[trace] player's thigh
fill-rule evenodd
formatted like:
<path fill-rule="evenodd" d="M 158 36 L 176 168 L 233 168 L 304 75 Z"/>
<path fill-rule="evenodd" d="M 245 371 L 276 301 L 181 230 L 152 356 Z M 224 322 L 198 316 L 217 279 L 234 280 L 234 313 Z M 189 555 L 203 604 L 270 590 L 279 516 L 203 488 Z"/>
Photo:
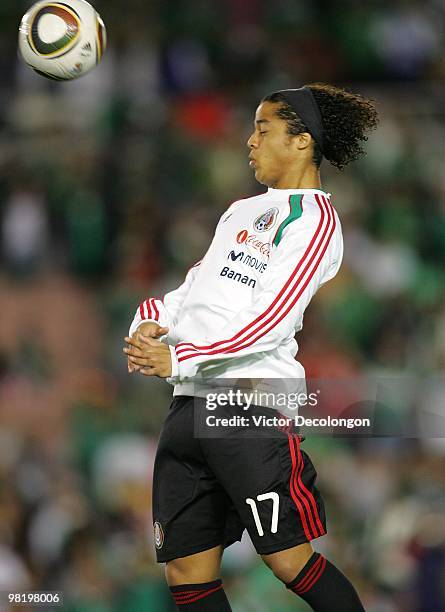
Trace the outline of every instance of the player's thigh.
<path fill-rule="evenodd" d="M 194 436 L 193 423 L 193 399 L 177 398 L 173 403 L 165 422 L 160 438 L 155 461 L 153 480 L 153 508 L 154 540 L 158 562 L 169 562 L 175 559 L 188 557 L 216 547 L 224 543 L 228 519 L 232 502 L 210 469 L 201 451 L 199 440 Z"/>
<path fill-rule="evenodd" d="M 267 555 L 304 544 L 326 533 L 324 503 L 315 485 L 316 472 L 307 454 L 301 450 L 299 436 L 278 432 L 272 432 L 274 436 L 241 438 L 234 436 L 213 440 L 205 445 L 207 460 L 225 490 L 233 501 L 242 523 L 247 530 L 258 553 L 262 555 Z"/>
<path fill-rule="evenodd" d="M 167 583 L 171 586 L 186 584 L 192 584 L 209 582 L 217 579 L 220 575 L 220 568 L 223 549 L 222 545 L 194 554 L 168 561 L 165 568 Z"/>

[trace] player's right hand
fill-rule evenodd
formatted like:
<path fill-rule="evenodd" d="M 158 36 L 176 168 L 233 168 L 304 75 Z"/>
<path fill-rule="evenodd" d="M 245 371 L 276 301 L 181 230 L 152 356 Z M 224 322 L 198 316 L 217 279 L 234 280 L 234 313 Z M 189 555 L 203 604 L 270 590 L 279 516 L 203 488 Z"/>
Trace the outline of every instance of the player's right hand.
<path fill-rule="evenodd" d="M 167 327 L 162 327 L 158 324 L 154 322 L 145 322 L 140 325 L 131 337 L 137 339 L 139 335 L 142 335 L 157 339 L 164 335 L 169 331 Z M 142 366 L 140 366 L 131 363 L 129 359 L 127 359 L 128 371 L 130 373 L 140 370 Z"/>

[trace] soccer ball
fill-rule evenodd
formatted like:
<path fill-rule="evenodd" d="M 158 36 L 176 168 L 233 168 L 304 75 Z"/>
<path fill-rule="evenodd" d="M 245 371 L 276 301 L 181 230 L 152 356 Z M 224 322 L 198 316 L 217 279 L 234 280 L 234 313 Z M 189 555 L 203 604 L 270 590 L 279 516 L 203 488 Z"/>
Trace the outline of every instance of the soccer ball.
<path fill-rule="evenodd" d="M 63 0 L 63 2 L 40 0 L 32 6 L 24 16 L 19 27 L 19 50 L 24 61 L 38 74 L 57 81 L 72 80 L 84 75 L 91 71 L 100 61 L 106 46 L 106 30 L 102 19 L 93 7 L 84 0 Z"/>

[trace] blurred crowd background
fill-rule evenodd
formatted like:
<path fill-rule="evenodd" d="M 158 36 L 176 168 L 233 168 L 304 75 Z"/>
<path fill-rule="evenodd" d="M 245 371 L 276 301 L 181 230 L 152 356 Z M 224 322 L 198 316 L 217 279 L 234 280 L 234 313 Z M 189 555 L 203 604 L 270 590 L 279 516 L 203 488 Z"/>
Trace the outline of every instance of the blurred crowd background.
<path fill-rule="evenodd" d="M 342 219 L 345 241 L 345 260 L 338 278 L 320 291 L 307 312 L 304 330 L 299 334 L 300 358 L 309 376 L 350 377 L 365 375 L 442 378 L 445 367 L 444 265 L 445 261 L 445 4 L 439 0 L 350 1 L 304 0 L 94 1 L 108 28 L 109 46 L 102 63 L 91 75 L 72 83 L 53 83 L 40 78 L 18 60 L 16 50 L 17 27 L 30 2 L 1 0 L 0 17 L 0 589 L 63 589 L 68 612 L 160 612 L 173 610 L 161 567 L 154 562 L 150 513 L 151 474 L 158 433 L 172 393 L 168 383 L 128 374 L 121 347 L 134 312 L 142 297 L 160 295 L 179 285 L 188 267 L 204 255 L 218 218 L 233 200 L 263 191 L 248 168 L 246 142 L 259 98 L 272 90 L 320 81 L 346 86 L 376 100 L 382 123 L 366 145 L 367 157 L 339 172 L 323 162 L 321 179 Z M 320 486 L 327 503 L 329 534 L 315 544 L 352 577 L 370 612 L 444 612 L 445 606 L 445 447 L 442 439 L 333 439 L 313 437 L 304 443 L 318 470 Z M 286 591 L 257 558 L 248 540 L 227 549 L 223 575 L 235 612 L 280 612 L 309 609 Z M 424 396 L 433 412 L 443 410 L 444 390 L 439 381 Z M 399 418 L 408 418 L 403 401 L 399 403 Z"/>

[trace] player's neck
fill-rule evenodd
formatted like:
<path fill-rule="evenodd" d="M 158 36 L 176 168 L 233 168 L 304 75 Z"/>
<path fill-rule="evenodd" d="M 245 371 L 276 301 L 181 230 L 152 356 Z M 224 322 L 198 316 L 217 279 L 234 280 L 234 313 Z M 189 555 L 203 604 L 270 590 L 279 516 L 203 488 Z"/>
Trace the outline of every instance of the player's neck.
<path fill-rule="evenodd" d="M 294 168 L 288 173 L 282 176 L 272 187 L 276 189 L 321 189 L 321 182 L 319 170 L 315 165 L 312 164 L 303 168 Z"/>

